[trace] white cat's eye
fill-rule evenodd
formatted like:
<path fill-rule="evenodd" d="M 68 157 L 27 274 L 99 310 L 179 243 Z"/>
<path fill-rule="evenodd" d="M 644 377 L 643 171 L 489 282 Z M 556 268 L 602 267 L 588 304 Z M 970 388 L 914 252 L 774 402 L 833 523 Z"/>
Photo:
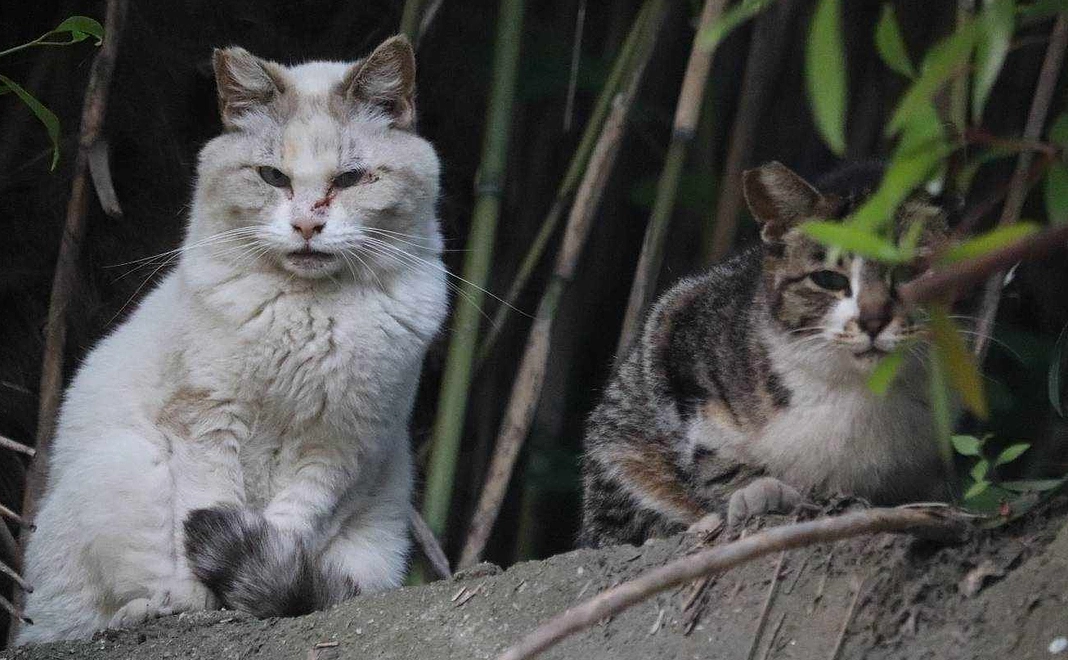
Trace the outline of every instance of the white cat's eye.
<path fill-rule="evenodd" d="M 259 166 L 257 171 L 261 178 L 268 184 L 274 187 L 284 188 L 290 186 L 290 178 L 276 168 L 268 166 Z"/>
<path fill-rule="evenodd" d="M 335 188 L 347 188 L 359 183 L 368 182 L 372 182 L 375 178 L 374 174 L 362 169 L 355 169 L 343 172 L 334 177 L 331 184 Z"/>
<path fill-rule="evenodd" d="M 813 283 L 822 288 L 832 291 L 847 291 L 850 286 L 849 278 L 840 273 L 828 269 L 809 273 L 809 277 Z"/>

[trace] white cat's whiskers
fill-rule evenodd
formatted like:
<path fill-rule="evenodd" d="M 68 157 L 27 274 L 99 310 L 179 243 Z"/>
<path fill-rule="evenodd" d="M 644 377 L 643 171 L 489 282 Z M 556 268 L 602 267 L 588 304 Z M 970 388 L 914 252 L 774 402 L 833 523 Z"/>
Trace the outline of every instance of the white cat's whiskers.
<path fill-rule="evenodd" d="M 480 291 L 516 312 L 528 318 L 533 318 L 533 316 L 515 307 L 502 298 L 466 279 L 450 271 L 443 265 L 412 254 L 390 243 L 371 237 L 364 237 L 364 241 L 368 246 L 373 245 L 386 249 L 399 255 L 410 259 L 417 263 L 425 265 Z"/>

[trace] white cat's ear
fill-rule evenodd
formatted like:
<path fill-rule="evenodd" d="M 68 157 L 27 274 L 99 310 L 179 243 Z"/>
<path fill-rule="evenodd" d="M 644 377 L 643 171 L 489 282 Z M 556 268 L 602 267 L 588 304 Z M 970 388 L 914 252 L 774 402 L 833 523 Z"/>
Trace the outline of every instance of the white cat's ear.
<path fill-rule="evenodd" d="M 258 58 L 239 46 L 222 49 L 215 49 L 213 56 L 213 66 L 216 80 L 220 113 L 224 125 L 228 128 L 233 128 L 236 119 L 251 110 L 269 104 L 284 91 L 284 75 L 279 65 Z"/>
<path fill-rule="evenodd" d="M 761 228 L 761 236 L 765 242 L 777 242 L 795 222 L 811 216 L 821 201 L 821 196 L 817 189 L 787 167 L 775 160 L 760 167 L 743 172 L 743 191 L 748 207 Z"/>
<path fill-rule="evenodd" d="M 414 52 L 408 39 L 401 34 L 383 41 L 368 57 L 354 65 L 343 83 L 345 97 L 356 103 L 377 105 L 392 118 L 394 127 L 406 129 L 413 127 L 415 116 L 415 79 L 416 69 Z"/>

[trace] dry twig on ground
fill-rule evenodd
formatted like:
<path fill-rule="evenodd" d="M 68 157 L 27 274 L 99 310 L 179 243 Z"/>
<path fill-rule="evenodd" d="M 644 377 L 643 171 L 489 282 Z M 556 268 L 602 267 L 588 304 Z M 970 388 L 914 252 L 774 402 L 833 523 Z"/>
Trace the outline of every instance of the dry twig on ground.
<path fill-rule="evenodd" d="M 421 515 L 414 507 L 409 506 L 409 525 L 414 537 L 434 571 L 442 578 L 451 578 L 452 572 L 448 560 L 436 536 Z"/>
<path fill-rule="evenodd" d="M 710 573 L 724 571 L 770 553 L 809 545 L 880 532 L 908 533 L 919 537 L 946 541 L 961 539 L 970 528 L 963 515 L 944 507 L 900 507 L 873 509 L 768 529 L 739 540 L 678 559 L 605 591 L 577 606 L 570 608 L 546 622 L 498 656 L 498 660 L 521 660 L 532 657 L 572 634 L 587 628 L 657 593 Z"/>

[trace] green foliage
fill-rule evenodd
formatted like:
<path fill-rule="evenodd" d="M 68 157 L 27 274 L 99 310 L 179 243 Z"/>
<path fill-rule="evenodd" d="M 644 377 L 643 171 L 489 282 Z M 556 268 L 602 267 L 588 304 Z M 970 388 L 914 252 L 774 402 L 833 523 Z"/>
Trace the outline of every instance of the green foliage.
<path fill-rule="evenodd" d="M 981 442 L 978 438 L 970 435 L 954 435 L 952 438 L 952 444 L 955 451 L 959 454 L 965 456 L 970 456 L 975 457 L 980 456 Z"/>
<path fill-rule="evenodd" d="M 47 133 L 52 145 L 53 154 L 50 169 L 54 170 L 58 162 L 60 154 L 60 127 L 58 117 L 42 104 L 32 95 L 8 77 L 0 74 L 0 84 L 3 84 L 4 88 L 12 92 L 29 108 L 45 127 Z"/>
<path fill-rule="evenodd" d="M 1068 11 L 1068 0 L 1039 0 L 1027 5 L 1020 5 L 1016 7 L 1016 12 L 1022 20 L 1035 21 L 1044 19 L 1064 11 Z"/>
<path fill-rule="evenodd" d="M 845 52 L 841 27 L 841 13 L 840 0 L 820 0 L 815 12 L 806 45 L 805 79 L 809 100 L 817 127 L 825 142 L 836 155 L 843 156 L 846 148 L 845 129 L 847 94 Z"/>
<path fill-rule="evenodd" d="M 924 59 L 920 74 L 915 80 L 900 102 L 886 127 L 887 137 L 899 134 L 911 118 L 925 106 L 930 103 L 935 94 L 950 77 L 967 65 L 978 37 L 979 31 L 975 21 L 968 21 L 959 26 L 955 32 L 930 50 Z"/>
<path fill-rule="evenodd" d="M 975 71 L 972 90 L 972 117 L 975 122 L 980 120 L 987 100 L 1006 58 L 1014 31 L 1015 7 L 1015 0 L 992 0 L 985 8 L 979 21 L 979 32 L 975 55 Z"/>
<path fill-rule="evenodd" d="M 915 78 L 916 72 L 907 52 L 906 46 L 896 19 L 893 5 L 887 4 L 883 6 L 881 16 L 876 28 L 875 37 L 876 47 L 883 61 L 893 70 L 909 78 Z"/>
<path fill-rule="evenodd" d="M 876 366 L 866 383 L 871 391 L 880 396 L 885 395 L 897 374 L 904 361 L 905 355 L 904 347 L 899 347 L 898 349 L 883 358 Z"/>
<path fill-rule="evenodd" d="M 969 471 L 969 478 L 963 494 L 964 505 L 974 510 L 989 513 L 998 512 L 1004 504 L 1016 497 L 1013 493 L 1023 493 L 1050 490 L 1060 485 L 1064 480 L 1037 480 L 1006 482 L 1000 482 L 992 476 L 992 470 L 997 467 L 1011 463 L 1017 459 L 1030 448 L 1030 444 L 1022 443 L 1012 444 L 1001 451 L 993 461 L 984 457 L 984 449 L 991 436 L 985 436 L 981 439 L 970 435 L 956 435 L 952 440 L 954 450 L 960 455 L 976 459 Z M 1020 507 L 1012 507 L 1018 511 Z"/>
<path fill-rule="evenodd" d="M 743 0 L 743 1 L 723 12 L 720 17 L 701 34 L 698 43 L 699 47 L 712 53 L 724 39 L 733 31 L 751 19 L 772 4 L 775 0 Z"/>
<path fill-rule="evenodd" d="M 808 236 L 821 243 L 862 256 L 871 258 L 886 263 L 901 263 L 907 260 L 907 256 L 893 242 L 863 228 L 854 223 L 843 223 L 831 221 L 808 221 L 799 228 Z"/>
<path fill-rule="evenodd" d="M 962 404 L 979 418 L 984 419 L 988 416 L 988 409 L 984 392 L 983 381 L 973 355 L 969 350 L 945 308 L 941 306 L 933 306 L 931 310 L 930 327 L 935 351 L 939 354 L 941 362 L 946 366 L 948 382 L 960 396 Z"/>
<path fill-rule="evenodd" d="M 83 16 L 71 16 L 61 22 L 58 26 L 34 40 L 0 52 L 1 57 L 35 46 L 65 46 L 81 42 L 90 38 L 95 38 L 97 46 L 101 45 L 104 35 L 104 28 L 94 19 Z M 50 169 L 54 170 L 58 162 L 60 154 L 60 127 L 58 118 L 33 95 L 8 77 L 0 74 L 0 95 L 12 93 L 28 107 L 44 126 L 52 145 L 53 154 Z"/>
<path fill-rule="evenodd" d="M 993 250 L 997 249 L 1039 231 L 1039 224 L 1028 221 L 1023 221 L 1010 225 L 997 227 L 984 234 L 972 238 L 950 248 L 942 255 L 939 261 L 943 265 L 965 260 L 973 259 Z"/>

